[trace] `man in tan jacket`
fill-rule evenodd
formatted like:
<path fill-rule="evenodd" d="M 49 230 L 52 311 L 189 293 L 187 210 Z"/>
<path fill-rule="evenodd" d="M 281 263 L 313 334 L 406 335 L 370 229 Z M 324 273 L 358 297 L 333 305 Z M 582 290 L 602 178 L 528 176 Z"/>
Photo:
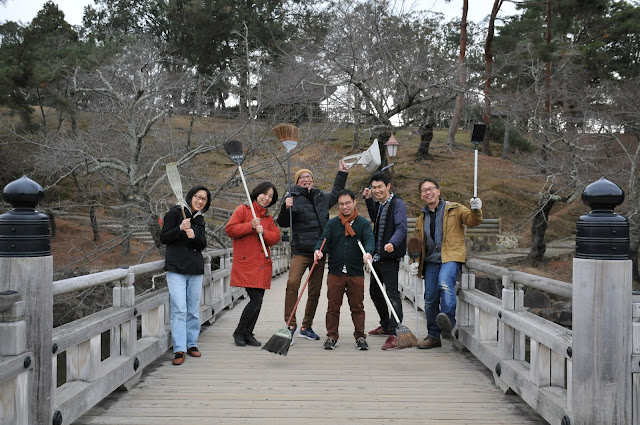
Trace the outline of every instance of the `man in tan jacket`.
<path fill-rule="evenodd" d="M 459 203 L 445 201 L 440 198 L 440 189 L 436 180 L 427 177 L 419 185 L 421 196 L 426 204 L 416 222 L 414 237 L 421 241 L 421 254 L 417 263 L 412 264 L 411 272 L 425 278 L 425 308 L 427 320 L 428 336 L 418 344 L 419 348 L 428 349 L 442 346 L 440 338 L 451 339 L 451 329 L 455 326 L 456 297 L 455 282 L 463 264 L 466 260 L 466 251 L 463 225 L 476 226 L 482 222 L 482 201 L 478 198 L 470 198 L 470 209 Z"/>

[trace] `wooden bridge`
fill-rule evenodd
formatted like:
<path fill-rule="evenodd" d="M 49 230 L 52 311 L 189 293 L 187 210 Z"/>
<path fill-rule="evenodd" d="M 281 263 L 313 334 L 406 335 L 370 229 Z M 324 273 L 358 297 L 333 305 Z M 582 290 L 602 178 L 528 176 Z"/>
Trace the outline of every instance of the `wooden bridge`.
<path fill-rule="evenodd" d="M 229 287 L 231 249 L 207 252 L 200 319 L 205 323 L 199 345 L 205 355 L 177 367 L 171 365 L 168 295 L 165 287 L 135 296 L 137 284 L 163 273 L 161 261 L 52 282 L 52 256 L 0 258 L 0 298 L 10 302 L 0 302 L 0 424 L 7 425 L 219 423 L 232 424 L 346 423 L 459 424 L 468 423 L 639 424 L 638 391 L 640 384 L 640 296 L 631 293 L 630 261 L 574 260 L 574 284 L 561 282 L 497 267 L 475 259 L 468 259 L 460 280 L 456 343 L 446 342 L 442 348 L 429 350 L 407 349 L 388 352 L 380 350 L 382 339 L 369 338 L 370 350 L 362 353 L 353 346 L 349 309 L 343 307 L 339 349 L 328 352 L 321 348 L 322 342 L 297 339 L 288 356 L 282 357 L 250 347 L 235 347 L 231 335 L 244 301 L 244 289 Z M 112 307 L 54 329 L 51 320 L 53 296 L 106 284 L 113 286 Z M 282 325 L 282 302 L 289 256 L 286 246 L 274 248 L 274 289 L 268 292 L 256 331 L 263 343 Z M 573 332 L 526 312 L 523 306 L 524 285 L 573 299 Z M 408 274 L 408 257 L 400 270 L 400 282 L 407 301 L 417 300 L 418 310 L 423 310 L 422 289 Z M 474 288 L 476 273 L 502 280 L 502 299 L 495 298 Z M 424 339 L 426 327 L 423 313 L 416 314 L 412 304 L 405 302 L 405 323 Z M 368 329 L 377 325 L 376 313 L 370 303 L 366 305 Z M 322 333 L 325 304 L 320 304 L 315 329 Z"/>
<path fill-rule="evenodd" d="M 546 422 L 518 397 L 502 393 L 484 366 L 470 355 L 457 350 L 447 341 L 441 349 L 426 350 L 408 349 L 386 352 L 380 349 L 385 338 L 369 337 L 370 351 L 358 351 L 354 343 L 352 323 L 346 297 L 341 313 L 340 339 L 337 350 L 329 351 L 323 349 L 323 340 L 313 341 L 297 337 L 287 356 L 278 356 L 257 348 L 235 346 L 231 336 L 246 300 L 238 300 L 230 310 L 225 310 L 213 325 L 204 327 L 198 344 L 204 356 L 199 359 L 188 357 L 184 365 L 178 367 L 171 365 L 171 351 L 166 352 L 143 373 L 140 383 L 127 393 L 115 392 L 76 421 L 75 424 L 166 424 L 185 423 L 208 424 L 341 424 L 352 423 L 385 424 L 391 423 L 406 424 L 468 423 L 481 424 L 541 424 Z M 267 292 L 256 330 L 256 338 L 265 343 L 277 329 L 283 326 L 283 304 L 287 273 L 274 278 L 272 290 Z M 326 308 L 326 291 L 323 291 L 314 328 L 322 335 Z M 367 330 L 377 326 L 377 313 L 369 299 L 365 306 Z M 415 326 L 416 315 L 412 305 L 405 303 L 405 323 Z M 418 319 L 421 336 L 426 337 L 426 321 L 421 311 Z"/>

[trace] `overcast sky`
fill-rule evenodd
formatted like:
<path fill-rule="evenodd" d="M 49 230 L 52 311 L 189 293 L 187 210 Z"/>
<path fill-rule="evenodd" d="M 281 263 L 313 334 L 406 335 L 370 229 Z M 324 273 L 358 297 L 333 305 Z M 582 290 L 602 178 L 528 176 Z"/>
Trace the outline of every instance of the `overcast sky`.
<path fill-rule="evenodd" d="M 32 20 L 45 2 L 45 0 L 9 0 L 4 6 L 0 5 L 0 23 L 9 20 L 20 21 L 26 24 Z M 447 19 L 451 19 L 461 14 L 462 0 L 452 0 L 448 3 L 444 0 L 405 0 L 406 8 L 414 4 L 416 9 L 429 10 L 444 13 Z M 80 25 L 82 22 L 82 18 L 84 6 L 94 4 L 92 0 L 53 0 L 64 13 L 66 21 L 73 25 Z M 469 19 L 475 22 L 479 22 L 485 18 L 490 12 L 492 4 L 490 0 L 470 1 Z M 511 2 L 506 2 L 502 5 L 507 14 L 513 13 L 514 7 Z"/>

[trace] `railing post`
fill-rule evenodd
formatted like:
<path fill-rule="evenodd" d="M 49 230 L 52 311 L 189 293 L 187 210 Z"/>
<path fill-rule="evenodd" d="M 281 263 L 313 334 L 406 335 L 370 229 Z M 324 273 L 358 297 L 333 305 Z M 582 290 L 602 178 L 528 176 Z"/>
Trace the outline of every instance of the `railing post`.
<path fill-rule="evenodd" d="M 136 353 L 137 345 L 137 315 L 134 314 L 132 318 L 119 326 L 111 329 L 111 355 L 116 356 L 120 355 L 125 356 L 131 356 Z M 116 285 L 113 290 L 113 306 L 117 308 L 122 308 L 133 307 L 135 304 L 135 289 L 133 285 L 135 281 L 135 275 L 130 273 Z"/>
<path fill-rule="evenodd" d="M 24 301 L 24 320 L 26 324 L 26 350 L 33 352 L 32 367 L 29 374 L 26 395 L 28 402 L 27 424 L 49 424 L 52 419 L 52 376 L 53 284 L 53 260 L 50 249 L 50 223 L 47 215 L 36 211 L 35 207 L 44 197 L 44 191 L 39 184 L 24 176 L 8 184 L 3 191 L 3 197 L 14 208 L 0 216 L 0 292 L 11 290 L 18 291 Z M 6 342 L 0 339 L 0 346 Z"/>
<path fill-rule="evenodd" d="M 525 360 L 525 335 L 500 320 L 498 329 L 500 353 L 502 359 L 509 360 L 513 359 L 520 360 Z M 503 287 L 502 294 L 502 308 L 507 311 L 522 311 L 523 307 L 524 293 L 522 289 L 522 285 L 515 284 L 509 276 L 503 276 L 502 283 Z"/>
<path fill-rule="evenodd" d="M 631 346 L 632 306 L 631 302 L 632 284 L 632 263 L 629 259 L 629 228 L 627 219 L 613 212 L 614 208 L 624 200 L 624 194 L 618 186 L 603 178 L 587 186 L 582 195 L 583 202 L 591 207 L 592 211 L 578 219 L 576 243 L 576 254 L 573 263 L 573 333 L 570 410 L 572 417 L 571 424 L 631 424 L 632 401 L 631 397 L 632 389 Z"/>
<path fill-rule="evenodd" d="M 26 352 L 26 325 L 24 321 L 25 309 L 25 303 L 16 291 L 5 291 L 0 294 L 0 356 L 17 356 Z M 2 409 L 0 409 L 0 423 L 19 425 L 28 425 L 28 400 L 27 396 L 28 384 L 28 370 L 4 382 L 0 382 L 0 391 L 2 403 Z M 11 304 L 5 305 L 4 300 Z"/>

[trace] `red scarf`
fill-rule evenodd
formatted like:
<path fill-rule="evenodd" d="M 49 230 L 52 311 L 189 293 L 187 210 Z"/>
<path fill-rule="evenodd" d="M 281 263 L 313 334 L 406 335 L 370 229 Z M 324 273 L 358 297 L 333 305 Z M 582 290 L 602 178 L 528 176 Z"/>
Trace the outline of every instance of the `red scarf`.
<path fill-rule="evenodd" d="M 348 217 L 344 216 L 342 212 L 339 213 L 339 217 L 341 221 L 345 228 L 345 236 L 355 236 L 355 231 L 352 229 L 351 222 L 355 220 L 358 215 L 357 209 L 355 208 L 354 207 L 354 212 Z"/>

